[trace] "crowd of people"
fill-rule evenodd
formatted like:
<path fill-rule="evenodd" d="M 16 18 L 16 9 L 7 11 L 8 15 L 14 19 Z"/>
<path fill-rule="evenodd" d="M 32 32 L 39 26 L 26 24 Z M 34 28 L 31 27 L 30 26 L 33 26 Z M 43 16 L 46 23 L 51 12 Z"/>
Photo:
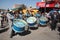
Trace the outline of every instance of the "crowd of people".
<path fill-rule="evenodd" d="M 19 10 L 19 11 L 9 11 L 8 9 L 6 12 L 2 12 L 2 11 L 0 11 L 0 15 L 1 15 L 2 20 L 0 19 L 1 20 L 1 28 L 4 28 L 5 27 L 4 24 L 8 23 L 9 20 L 13 21 L 13 19 L 17 18 L 16 19 L 23 19 L 23 20 L 26 20 L 26 18 L 31 17 L 33 16 L 37 18 L 40 18 L 42 15 L 48 18 L 48 22 L 50 22 L 50 25 L 51 27 L 50 28 L 51 28 L 51 30 L 55 30 L 57 26 L 58 27 L 58 31 L 60 32 L 60 13 L 58 11 L 55 11 L 53 13 L 49 13 L 49 12 L 46 14 L 44 12 L 37 11 L 37 13 L 33 14 L 33 11 L 30 12 L 29 10 L 26 11 L 26 14 L 24 14 L 24 12 L 22 10 Z M 8 19 L 10 19 L 8 20 Z"/>

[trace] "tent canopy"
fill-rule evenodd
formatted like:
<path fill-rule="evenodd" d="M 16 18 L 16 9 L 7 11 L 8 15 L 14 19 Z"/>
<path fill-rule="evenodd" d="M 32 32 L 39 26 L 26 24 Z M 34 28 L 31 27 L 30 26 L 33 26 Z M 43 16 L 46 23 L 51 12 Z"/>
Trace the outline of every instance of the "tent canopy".
<path fill-rule="evenodd" d="M 44 3 L 46 2 L 38 2 L 37 1 L 36 6 L 41 7 L 45 7 L 45 4 L 46 4 L 46 7 L 54 7 L 56 5 L 53 3 L 49 4 Z"/>

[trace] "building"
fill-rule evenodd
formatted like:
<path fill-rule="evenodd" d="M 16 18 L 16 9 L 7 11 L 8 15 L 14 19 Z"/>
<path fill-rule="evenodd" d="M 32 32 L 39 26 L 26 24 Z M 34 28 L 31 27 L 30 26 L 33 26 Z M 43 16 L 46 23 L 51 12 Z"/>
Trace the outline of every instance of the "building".
<path fill-rule="evenodd" d="M 21 7 L 25 8 L 27 7 L 23 4 L 17 4 L 13 5 L 13 8 L 20 8 Z"/>
<path fill-rule="evenodd" d="M 13 8 L 20 7 L 20 5 L 19 4 L 15 4 L 14 6 L 13 4 Z"/>
<path fill-rule="evenodd" d="M 28 8 L 23 4 L 15 4 L 14 6 L 13 4 L 13 9 L 11 9 L 15 11 L 16 10 L 22 10 Z"/>

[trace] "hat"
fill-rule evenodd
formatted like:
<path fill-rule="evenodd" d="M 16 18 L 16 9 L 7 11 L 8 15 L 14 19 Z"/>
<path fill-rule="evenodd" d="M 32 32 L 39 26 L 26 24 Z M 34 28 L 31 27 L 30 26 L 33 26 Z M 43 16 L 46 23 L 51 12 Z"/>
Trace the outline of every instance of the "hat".
<path fill-rule="evenodd" d="M 53 11 L 56 12 L 58 11 Z"/>

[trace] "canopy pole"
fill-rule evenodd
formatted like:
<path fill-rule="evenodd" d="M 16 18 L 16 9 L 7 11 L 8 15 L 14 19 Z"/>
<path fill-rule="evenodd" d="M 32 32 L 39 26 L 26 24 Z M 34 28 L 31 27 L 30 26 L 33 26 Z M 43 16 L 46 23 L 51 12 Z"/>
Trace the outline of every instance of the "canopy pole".
<path fill-rule="evenodd" d="M 44 13 L 46 12 L 46 4 L 47 0 L 45 0 L 45 4 Z"/>

